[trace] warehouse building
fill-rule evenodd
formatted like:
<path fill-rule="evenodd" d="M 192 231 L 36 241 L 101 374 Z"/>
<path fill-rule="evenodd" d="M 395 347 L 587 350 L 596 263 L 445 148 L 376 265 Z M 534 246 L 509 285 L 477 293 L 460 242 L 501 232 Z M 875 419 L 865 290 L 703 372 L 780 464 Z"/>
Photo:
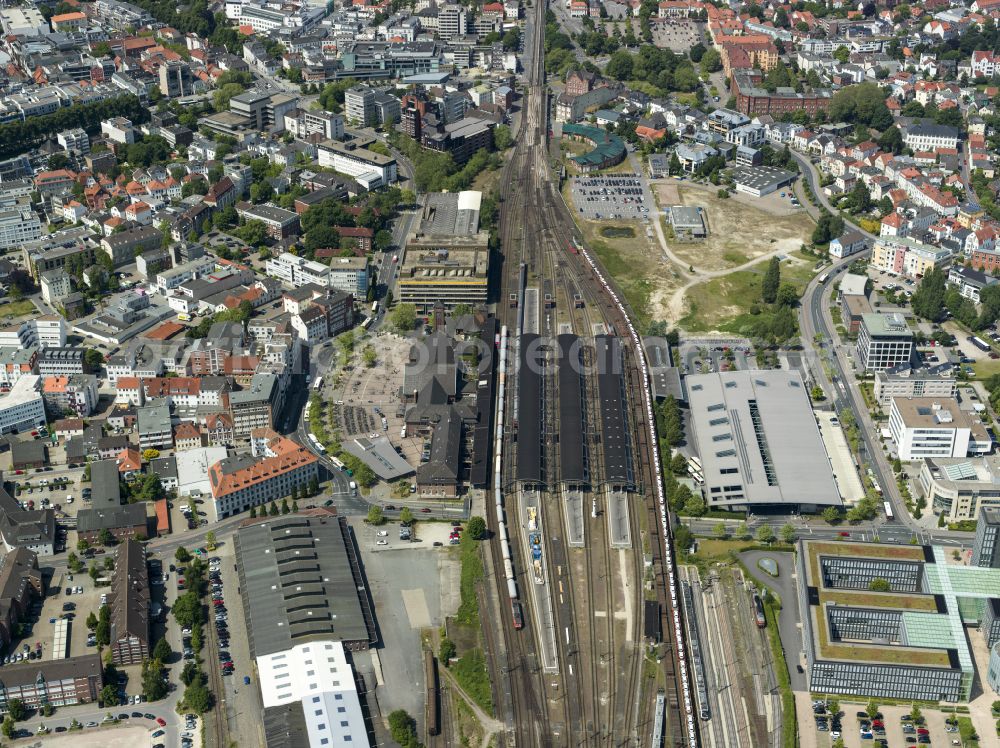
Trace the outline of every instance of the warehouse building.
<path fill-rule="evenodd" d="M 767 370 L 722 372 L 686 377 L 691 427 L 704 470 L 705 498 L 710 507 L 740 510 L 814 510 L 820 507 L 842 505 L 830 462 L 820 434 L 805 385 L 798 371 Z"/>

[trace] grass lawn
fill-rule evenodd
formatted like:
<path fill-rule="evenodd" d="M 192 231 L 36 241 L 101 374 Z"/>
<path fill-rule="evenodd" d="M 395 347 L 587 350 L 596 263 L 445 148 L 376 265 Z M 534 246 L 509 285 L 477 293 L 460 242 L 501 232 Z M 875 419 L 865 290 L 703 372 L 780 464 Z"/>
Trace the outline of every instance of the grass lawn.
<path fill-rule="evenodd" d="M 715 278 L 691 287 L 685 297 L 690 311 L 680 322 L 681 327 L 690 332 L 701 332 L 715 330 L 737 333 L 751 320 L 750 309 L 760 301 L 761 284 L 768 265 L 766 260 L 748 269 L 735 272 L 719 278 Z M 800 253 L 794 252 L 789 256 L 795 259 L 781 262 L 781 282 L 792 284 L 801 295 L 813 274 L 812 265 Z"/>
<path fill-rule="evenodd" d="M 488 714 L 493 715 L 492 691 L 483 651 L 477 648 L 468 652 L 457 661 L 453 663 L 450 669 L 456 679 L 468 695 Z"/>
<path fill-rule="evenodd" d="M 18 317 L 30 315 L 36 312 L 36 308 L 32 302 L 28 300 L 22 300 L 0 304 L 0 317 Z"/>
<path fill-rule="evenodd" d="M 986 358 L 971 365 L 976 374 L 975 378 L 981 380 L 986 379 L 995 374 L 1000 374 L 1000 359 L 992 359 Z"/>
<path fill-rule="evenodd" d="M 972 724 L 971 718 L 967 717 L 958 717 L 958 721 L 959 733 L 961 737 L 963 748 L 979 748 L 978 736 Z"/>

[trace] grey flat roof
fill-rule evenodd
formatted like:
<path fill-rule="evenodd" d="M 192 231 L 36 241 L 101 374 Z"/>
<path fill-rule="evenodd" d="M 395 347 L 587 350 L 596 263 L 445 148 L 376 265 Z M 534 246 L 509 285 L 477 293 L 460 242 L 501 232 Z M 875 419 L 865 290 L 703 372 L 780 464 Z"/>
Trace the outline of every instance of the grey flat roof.
<path fill-rule="evenodd" d="M 644 337 L 643 344 L 653 388 L 654 398 L 663 399 L 670 395 L 679 401 L 684 401 L 685 397 L 680 377 L 680 370 L 673 365 L 669 342 L 665 338 L 655 337 Z"/>
<path fill-rule="evenodd" d="M 114 459 L 91 462 L 91 478 L 92 500 L 91 504 L 94 509 L 107 508 L 115 508 L 121 506 L 121 500 L 118 465 Z"/>
<path fill-rule="evenodd" d="M 542 444 L 541 437 L 542 401 L 542 357 L 539 352 L 540 335 L 528 333 L 520 335 L 519 366 L 517 377 L 517 424 L 516 477 L 518 481 L 537 483 L 541 481 L 541 458 Z"/>
<path fill-rule="evenodd" d="M 373 440 L 366 438 L 358 438 L 345 440 L 342 445 L 347 452 L 359 458 L 367 465 L 383 480 L 393 480 L 413 473 L 415 469 L 398 454 L 393 446 L 385 436 L 381 436 Z"/>
<path fill-rule="evenodd" d="M 256 657 L 283 651 L 296 645 L 319 639 L 367 643 L 371 641 L 341 524 L 335 514 L 321 509 L 310 512 L 248 521 L 241 526 L 236 535 L 236 550 L 251 656 Z"/>
<path fill-rule="evenodd" d="M 601 440 L 604 459 L 605 482 L 617 485 L 630 486 L 634 484 L 634 477 L 624 389 L 623 363 L 621 341 L 618 337 L 604 335 L 595 337 L 596 354 L 595 361 L 597 367 L 602 429 Z"/>
<path fill-rule="evenodd" d="M 803 504 L 842 505 L 830 464 L 801 375 L 796 371 L 750 370 L 689 376 L 686 381 L 692 429 L 704 469 L 706 496 L 717 501 L 725 500 L 722 491 L 711 492 L 713 487 L 742 486 L 743 499 L 726 499 L 729 503 L 752 504 Z"/>
<path fill-rule="evenodd" d="M 582 382 L 582 348 L 580 338 L 570 333 L 557 336 L 558 357 L 559 437 L 560 481 L 578 483 L 587 480 L 586 451 L 584 440 L 584 396 Z"/>
<path fill-rule="evenodd" d="M 745 185 L 751 188 L 759 190 L 769 186 L 778 187 L 795 179 L 796 174 L 775 167 L 759 166 L 752 167 L 738 167 L 731 172 L 736 183 Z"/>

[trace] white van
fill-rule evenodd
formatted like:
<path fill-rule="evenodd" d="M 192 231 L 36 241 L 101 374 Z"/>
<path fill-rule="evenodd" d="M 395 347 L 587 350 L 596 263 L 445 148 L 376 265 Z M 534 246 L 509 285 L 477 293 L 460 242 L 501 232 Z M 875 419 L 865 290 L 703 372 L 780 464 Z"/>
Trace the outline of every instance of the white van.
<path fill-rule="evenodd" d="M 352 492 L 356 495 L 357 493 L 357 486 L 356 482 L 352 480 L 352 481 L 349 482 L 349 486 Z"/>

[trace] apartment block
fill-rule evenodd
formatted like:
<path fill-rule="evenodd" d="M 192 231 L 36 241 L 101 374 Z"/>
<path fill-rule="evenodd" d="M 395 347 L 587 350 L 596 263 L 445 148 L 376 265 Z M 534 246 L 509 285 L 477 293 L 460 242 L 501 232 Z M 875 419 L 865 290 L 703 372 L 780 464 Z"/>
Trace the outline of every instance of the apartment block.
<path fill-rule="evenodd" d="M 258 506 L 289 496 L 293 490 L 306 486 L 311 480 L 318 477 L 318 460 L 312 453 L 293 441 L 275 434 L 267 443 L 262 457 L 242 455 L 227 458 L 209 467 L 209 479 L 217 516 L 222 519 L 247 510 L 252 506 Z"/>

